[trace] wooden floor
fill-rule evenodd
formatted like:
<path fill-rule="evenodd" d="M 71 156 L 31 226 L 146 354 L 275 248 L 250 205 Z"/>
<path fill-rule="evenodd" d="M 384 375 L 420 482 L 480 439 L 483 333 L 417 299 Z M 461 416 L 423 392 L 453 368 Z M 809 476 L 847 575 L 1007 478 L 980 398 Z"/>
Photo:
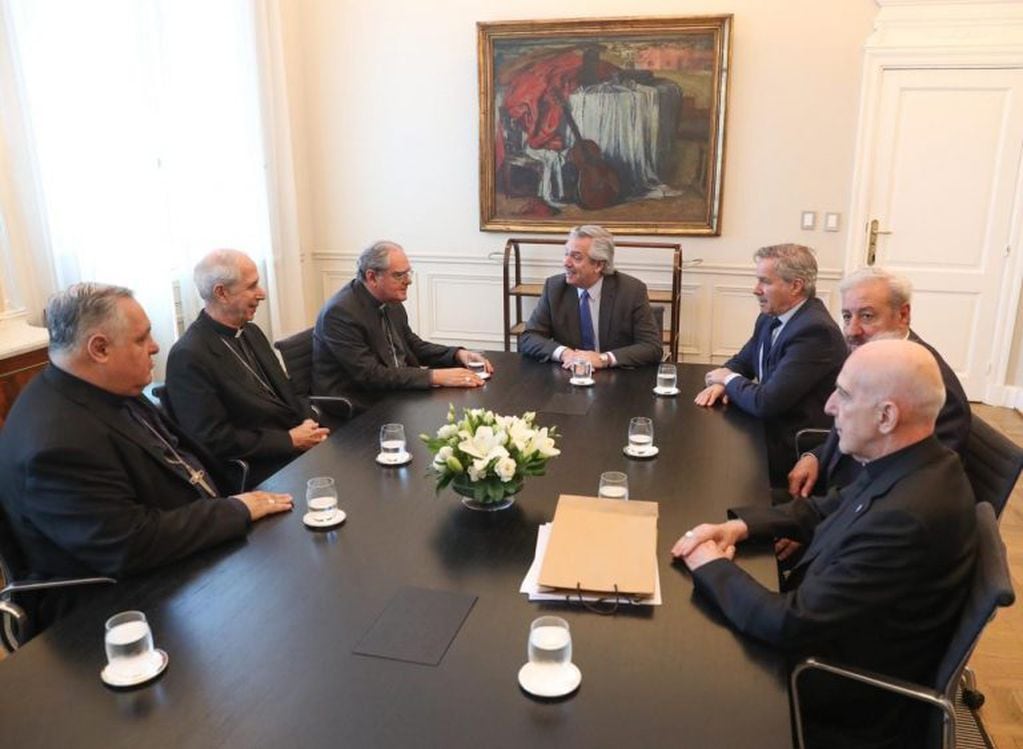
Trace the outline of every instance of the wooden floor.
<path fill-rule="evenodd" d="M 987 699 L 980 712 L 984 726 L 998 749 L 1023 749 L 1023 479 L 1017 485 L 1000 519 L 1000 530 L 1007 549 L 1017 601 L 1013 607 L 1002 609 L 987 627 L 971 660 L 971 666 L 976 673 L 979 687 Z M 974 404 L 973 412 L 1023 446 L 1023 416 L 1017 411 Z"/>
<path fill-rule="evenodd" d="M 995 620 L 989 624 L 971 660 L 971 664 L 977 676 L 979 687 L 986 697 L 986 701 L 980 712 L 984 724 L 997 749 L 1023 749 L 1023 481 L 1019 481 L 1000 520 L 1000 530 L 1007 547 L 1015 589 L 1020 600 L 1014 607 L 1001 610 Z M 1023 416 L 1014 410 L 973 404 L 974 413 L 983 418 L 1019 444 L 1023 446 Z M 0 661 L 4 658 L 0 648 Z"/>

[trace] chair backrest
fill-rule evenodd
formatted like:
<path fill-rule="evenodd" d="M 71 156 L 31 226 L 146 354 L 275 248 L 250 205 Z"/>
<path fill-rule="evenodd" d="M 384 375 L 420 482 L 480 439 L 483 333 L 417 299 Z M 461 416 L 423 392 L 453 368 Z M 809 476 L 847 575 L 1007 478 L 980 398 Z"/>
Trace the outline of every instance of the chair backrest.
<path fill-rule="evenodd" d="M 281 353 L 288 375 L 297 394 L 301 397 L 306 397 L 310 395 L 312 382 L 313 328 L 309 328 L 288 337 L 277 341 L 273 344 Z"/>
<path fill-rule="evenodd" d="M 939 666 L 934 686 L 953 702 L 959 678 L 985 626 L 998 608 L 1012 605 L 1015 599 L 1005 547 L 1000 535 L 993 506 L 986 502 L 978 502 L 976 506 L 978 548 L 972 583 L 957 626 L 945 655 Z"/>
<path fill-rule="evenodd" d="M 15 536 L 12 528 L 4 510 L 0 506 L 0 575 L 3 579 L 3 586 L 16 581 L 18 576 L 25 571 L 26 561 L 21 547 Z"/>
<path fill-rule="evenodd" d="M 964 467 L 978 502 L 989 502 L 994 508 L 996 517 L 1000 516 L 1023 468 L 1023 449 L 975 415 L 972 419 L 965 452 Z"/>

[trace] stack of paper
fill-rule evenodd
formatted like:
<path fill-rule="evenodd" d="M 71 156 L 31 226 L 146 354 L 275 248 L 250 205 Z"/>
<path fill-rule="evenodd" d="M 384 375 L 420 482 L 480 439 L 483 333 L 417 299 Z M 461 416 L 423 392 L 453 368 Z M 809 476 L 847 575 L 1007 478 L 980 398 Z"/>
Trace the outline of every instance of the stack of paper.
<path fill-rule="evenodd" d="M 619 602 L 659 605 L 661 600 L 656 551 L 658 505 L 654 502 L 630 501 L 626 502 L 578 496 L 561 495 L 553 522 L 539 527 L 535 558 L 519 590 L 529 595 L 530 600 L 580 600 L 614 600 L 617 594 Z"/>

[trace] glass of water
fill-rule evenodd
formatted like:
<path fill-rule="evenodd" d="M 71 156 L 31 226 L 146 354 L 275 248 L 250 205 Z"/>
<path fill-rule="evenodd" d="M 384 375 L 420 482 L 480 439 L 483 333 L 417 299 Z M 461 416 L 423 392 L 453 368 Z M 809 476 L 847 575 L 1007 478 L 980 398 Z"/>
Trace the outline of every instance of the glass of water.
<path fill-rule="evenodd" d="M 527 650 L 529 663 L 534 665 L 553 666 L 561 666 L 571 663 L 572 655 L 572 645 L 569 625 L 564 619 L 554 616 L 543 616 L 534 620 L 531 624 Z"/>
<path fill-rule="evenodd" d="M 647 417 L 633 417 L 630 421 L 628 434 L 630 451 L 638 455 L 646 454 L 652 449 L 654 440 L 654 426 L 651 418 Z"/>
<path fill-rule="evenodd" d="M 572 365 L 572 369 L 573 379 L 580 381 L 589 381 L 592 376 L 592 366 L 590 362 L 584 359 L 576 359 Z"/>
<path fill-rule="evenodd" d="M 406 449 L 406 438 L 403 424 L 393 423 L 382 425 L 380 432 L 380 454 L 383 459 L 389 461 L 398 461 L 405 455 Z"/>
<path fill-rule="evenodd" d="M 628 478 L 625 473 L 616 471 L 610 471 L 608 472 L 603 472 L 600 476 L 598 491 L 598 497 L 609 499 L 624 500 L 628 500 L 629 496 L 628 489 Z"/>
<path fill-rule="evenodd" d="M 657 389 L 663 392 L 670 392 L 675 390 L 677 386 L 677 368 L 675 364 L 669 363 L 663 363 L 659 365 L 657 376 Z"/>
<path fill-rule="evenodd" d="M 308 480 L 307 485 L 306 497 L 308 511 L 312 516 L 311 520 L 325 522 L 334 516 L 338 503 L 338 497 L 334 477 L 316 477 Z"/>
<path fill-rule="evenodd" d="M 472 351 L 468 353 L 467 364 L 467 368 L 478 376 L 486 378 L 486 367 L 485 358 L 482 352 L 478 351 Z"/>
<path fill-rule="evenodd" d="M 131 678 L 144 675 L 152 666 L 151 657 L 154 652 L 154 643 L 150 627 L 144 613 L 137 611 L 125 611 L 112 616 L 106 621 L 104 642 L 106 654 L 110 669 L 122 678 Z"/>

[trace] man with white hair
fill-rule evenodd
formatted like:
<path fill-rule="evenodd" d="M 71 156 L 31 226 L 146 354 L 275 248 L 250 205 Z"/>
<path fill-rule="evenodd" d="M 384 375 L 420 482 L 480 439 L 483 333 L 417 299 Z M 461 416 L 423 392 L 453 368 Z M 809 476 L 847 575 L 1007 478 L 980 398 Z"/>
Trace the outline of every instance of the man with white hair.
<path fill-rule="evenodd" d="M 52 297 L 46 311 L 51 364 L 17 397 L 0 437 L 0 506 L 24 557 L 15 566 L 16 573 L 43 579 L 101 575 L 122 576 L 161 566 L 228 540 L 244 536 L 254 520 L 292 507 L 291 496 L 257 491 L 226 497 L 229 487 L 216 472 L 210 455 L 165 418 L 140 394 L 151 379 L 154 355 L 158 352 L 147 316 L 128 288 L 83 282 Z M 67 588 L 34 594 L 32 601 L 18 601 L 35 613 L 34 622 L 43 625 L 68 608 L 87 589 Z"/>
<path fill-rule="evenodd" d="M 954 372 L 934 348 L 920 339 L 910 328 L 912 288 L 908 280 L 877 266 L 869 266 L 852 273 L 841 281 L 838 288 L 842 299 L 843 334 L 851 351 L 870 341 L 886 339 L 910 340 L 923 345 L 936 358 L 947 395 L 937 418 L 935 432 L 938 439 L 948 448 L 961 454 L 965 448 L 971 421 L 971 410 L 962 386 Z M 812 494 L 823 494 L 833 486 L 840 487 L 854 480 L 861 470 L 860 464 L 840 450 L 838 432 L 833 428 L 822 444 L 802 455 L 788 475 L 788 491 L 792 496 L 806 497 Z"/>
<path fill-rule="evenodd" d="M 166 404 L 172 417 L 192 436 L 220 460 L 244 459 L 250 466 L 248 484 L 253 487 L 305 451 L 326 439 L 330 431 L 315 421 L 308 403 L 297 395 L 263 331 L 252 321 L 259 304 L 266 298 L 255 263 L 246 254 L 229 248 L 209 252 L 195 267 L 194 279 L 205 308 L 171 349 L 168 359 L 166 381 Z"/>
<path fill-rule="evenodd" d="M 695 587 L 717 605 L 734 627 L 744 634 L 801 655 L 817 655 L 881 673 L 925 683 L 932 677 L 957 621 L 971 578 L 976 548 L 975 501 L 960 460 L 934 437 L 935 420 L 946 396 L 936 359 L 922 345 L 902 340 L 879 340 L 859 346 L 846 361 L 825 410 L 835 418 L 840 450 L 865 465 L 854 483 L 823 496 L 772 507 L 734 509 L 725 524 L 696 526 L 681 537 L 671 551 L 692 571 Z M 920 714 L 904 700 L 863 686 L 807 674 L 820 682 L 800 693 L 808 695 L 809 745 L 822 747 L 921 746 L 926 735 Z M 762 587 L 732 562 L 738 544 L 750 538 L 790 537 L 809 545 L 777 594 Z M 881 737 L 899 736 L 896 743 L 884 744 Z"/>
<path fill-rule="evenodd" d="M 612 234 L 600 226 L 584 225 L 572 229 L 565 247 L 563 272 L 547 279 L 537 306 L 534 310 L 519 341 L 519 352 L 536 359 L 558 362 L 567 369 L 575 360 L 586 359 L 596 369 L 618 366 L 639 366 L 658 363 L 663 355 L 661 336 L 653 314 L 645 284 L 632 276 L 616 271 L 614 263 L 615 244 Z"/>

